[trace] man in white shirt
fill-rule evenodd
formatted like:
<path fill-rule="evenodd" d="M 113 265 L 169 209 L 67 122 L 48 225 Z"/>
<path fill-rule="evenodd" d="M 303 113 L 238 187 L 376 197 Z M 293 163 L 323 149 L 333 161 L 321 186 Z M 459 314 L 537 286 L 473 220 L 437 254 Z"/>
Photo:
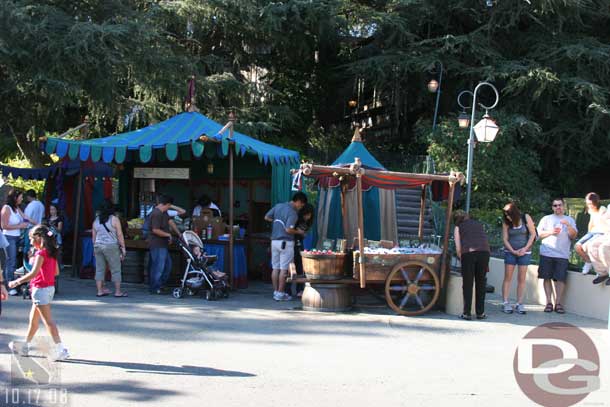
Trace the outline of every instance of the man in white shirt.
<path fill-rule="evenodd" d="M 539 278 L 544 280 L 543 284 L 546 296 L 547 304 L 544 310 L 546 312 L 550 312 L 554 311 L 561 314 L 565 313 L 562 303 L 563 295 L 567 276 L 571 245 L 571 241 L 577 236 L 577 231 L 576 224 L 573 218 L 564 214 L 565 210 L 565 201 L 561 198 L 557 198 L 552 201 L 553 214 L 545 216 L 540 220 L 537 229 L 541 241 L 539 267 L 538 272 Z M 552 303 L 553 281 L 555 286 L 556 302 L 554 308 Z"/>
<path fill-rule="evenodd" d="M 25 209 L 24 213 L 32 225 L 36 225 L 41 224 L 42 220 L 45 216 L 45 207 L 37 198 L 36 192 L 32 188 L 24 193 L 28 202 L 29 202 Z"/>

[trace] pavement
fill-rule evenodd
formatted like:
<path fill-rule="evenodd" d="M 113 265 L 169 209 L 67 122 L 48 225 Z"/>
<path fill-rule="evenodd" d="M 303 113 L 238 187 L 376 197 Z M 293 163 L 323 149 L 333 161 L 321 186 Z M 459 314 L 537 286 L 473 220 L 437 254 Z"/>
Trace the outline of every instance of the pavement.
<path fill-rule="evenodd" d="M 487 310 L 490 318 L 484 321 L 464 321 L 437 311 L 418 317 L 395 316 L 383 303 L 361 296 L 352 312 L 339 314 L 302 311 L 300 301 L 273 302 L 270 284 L 252 282 L 249 289 L 232 292 L 231 298 L 209 302 L 199 297 L 175 299 L 168 295 L 150 296 L 145 286 L 124 284 L 129 298 L 95 297 L 94 281 L 62 278 L 59 292 L 53 304 L 53 314 L 64 342 L 71 352 L 71 359 L 64 362 L 48 362 L 59 378 L 60 393 L 49 393 L 47 387 L 42 388 L 44 396 L 39 400 L 34 397 L 41 392 L 35 386 L 19 390 L 17 401 L 10 382 L 10 371 L 17 368 L 6 343 L 22 338 L 26 330 L 30 302 L 15 296 L 4 302 L 0 325 L 0 406 L 20 405 L 89 407 L 128 406 L 275 406 L 525 406 L 534 405 L 518 387 L 513 371 L 513 359 L 520 340 L 534 327 L 549 322 L 565 322 L 579 327 L 594 341 L 601 360 L 601 388 L 588 395 L 579 405 L 610 406 L 610 380 L 607 364 L 610 359 L 610 337 L 607 322 L 572 315 L 544 314 L 540 306 L 529 306 L 527 315 L 506 315 L 500 312 L 499 298 L 488 295 Z M 45 349 L 39 349 L 31 360 L 45 362 Z M 41 329 L 39 341 L 45 341 L 46 332 Z"/>

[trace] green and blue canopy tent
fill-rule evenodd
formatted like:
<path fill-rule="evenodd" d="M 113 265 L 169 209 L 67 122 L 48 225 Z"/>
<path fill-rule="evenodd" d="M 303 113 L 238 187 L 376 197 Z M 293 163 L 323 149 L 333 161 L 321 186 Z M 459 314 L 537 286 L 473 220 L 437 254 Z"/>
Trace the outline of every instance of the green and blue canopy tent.
<path fill-rule="evenodd" d="M 294 151 L 266 143 L 238 132 L 234 130 L 234 116 L 224 126 L 197 112 L 185 112 L 166 120 L 137 130 L 96 139 L 76 140 L 49 137 L 46 141 L 44 148 L 47 154 L 55 154 L 61 158 L 68 157 L 73 160 L 110 163 L 121 165 L 138 164 L 154 164 L 163 163 L 168 166 L 177 161 L 191 161 L 199 159 L 229 159 L 229 202 L 233 203 L 233 164 L 234 158 L 240 159 L 248 156 L 257 158 L 260 165 L 271 168 L 271 204 L 289 200 L 291 183 L 290 169 L 299 163 L 299 153 Z M 230 276 L 233 270 L 233 234 L 230 235 Z M 229 204 L 229 225 L 233 227 L 233 205 Z"/>
<path fill-rule="evenodd" d="M 355 189 L 355 182 L 353 178 L 342 182 L 336 177 L 323 177 L 318 180 L 319 191 L 316 220 L 317 224 L 316 231 L 318 240 L 345 238 L 350 243 L 357 234 L 357 195 Z M 364 182 L 363 191 L 364 233 L 370 240 L 397 240 L 395 192 L 391 189 L 384 189 Z M 348 167 L 353 164 L 356 158 L 360 158 L 363 168 L 384 171 L 384 167 L 367 149 L 362 141 L 359 130 L 356 129 L 351 143 L 346 149 L 330 166 L 337 167 Z"/>

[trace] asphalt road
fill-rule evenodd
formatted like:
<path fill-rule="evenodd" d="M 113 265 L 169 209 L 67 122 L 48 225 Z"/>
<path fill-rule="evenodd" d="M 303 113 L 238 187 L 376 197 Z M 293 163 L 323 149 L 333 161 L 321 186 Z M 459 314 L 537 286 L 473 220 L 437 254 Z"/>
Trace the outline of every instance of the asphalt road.
<path fill-rule="evenodd" d="M 174 299 L 169 296 L 150 296 L 144 286 L 126 285 L 130 298 L 95 297 L 94 281 L 63 279 L 52 309 L 64 342 L 70 350 L 71 360 L 60 363 L 49 363 L 45 357 L 45 338 L 41 338 L 33 358 L 57 374 L 59 394 L 46 394 L 36 403 L 33 387 L 19 391 L 19 405 L 59 405 L 66 400 L 71 407 L 146 406 L 334 406 L 535 406 L 518 388 L 513 371 L 513 359 L 519 340 L 537 325 L 553 321 L 570 323 L 583 329 L 596 344 L 601 360 L 601 388 L 588 396 L 580 405 L 610 406 L 610 378 L 607 365 L 610 360 L 610 336 L 606 322 L 569 315 L 545 314 L 539 306 L 528 307 L 527 316 L 501 314 L 497 298 L 488 298 L 488 320 L 466 322 L 436 311 L 422 317 L 408 318 L 394 315 L 383 305 L 366 298 L 350 313 L 334 314 L 303 312 L 298 301 L 279 303 L 272 301 L 270 285 L 256 283 L 224 300 L 209 302 L 197 297 Z M 4 303 L 0 324 L 0 406 L 13 404 L 10 371 L 17 375 L 7 343 L 22 338 L 26 330 L 29 301 L 14 297 Z"/>

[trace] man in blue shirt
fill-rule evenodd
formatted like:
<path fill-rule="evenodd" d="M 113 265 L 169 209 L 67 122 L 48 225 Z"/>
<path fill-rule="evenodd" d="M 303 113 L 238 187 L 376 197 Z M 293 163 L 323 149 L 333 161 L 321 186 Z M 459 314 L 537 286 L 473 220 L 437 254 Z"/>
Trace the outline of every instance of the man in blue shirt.
<path fill-rule="evenodd" d="M 284 292 L 285 288 L 285 282 L 288 272 L 289 264 L 293 261 L 294 251 L 294 234 L 302 234 L 305 232 L 295 229 L 298 218 L 298 212 L 307 202 L 307 196 L 302 192 L 297 192 L 293 197 L 291 202 L 277 204 L 266 213 L 265 220 L 272 223 L 271 243 L 272 263 L 272 282 L 274 291 L 273 296 L 274 300 L 279 301 L 291 300 L 291 296 Z"/>

